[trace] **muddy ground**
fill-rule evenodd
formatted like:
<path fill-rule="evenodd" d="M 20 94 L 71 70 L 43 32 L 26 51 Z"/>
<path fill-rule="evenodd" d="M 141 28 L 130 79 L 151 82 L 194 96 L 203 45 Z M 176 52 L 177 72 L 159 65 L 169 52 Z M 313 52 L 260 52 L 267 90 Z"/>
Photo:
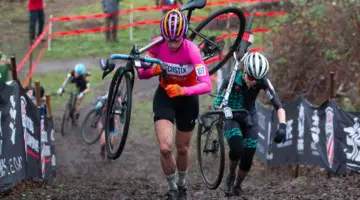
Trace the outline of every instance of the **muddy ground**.
<path fill-rule="evenodd" d="M 63 137 L 57 131 L 56 138 L 57 172 L 56 183 L 52 185 L 43 184 L 35 182 L 24 182 L 5 194 L 0 195 L 0 199 L 118 199 L 164 199 L 167 186 L 161 168 L 159 160 L 159 149 L 153 138 L 153 127 L 149 127 L 149 133 L 139 133 L 131 129 L 125 149 L 121 157 L 114 161 L 103 161 L 99 155 L 99 143 L 90 146 L 85 144 L 77 128 L 70 134 Z M 245 195 L 237 198 L 233 197 L 228 199 L 360 199 L 360 174 L 349 174 L 348 176 L 327 178 L 326 173 L 314 168 L 301 168 L 299 178 L 293 178 L 294 171 L 286 167 L 275 167 L 267 168 L 255 159 L 251 172 L 244 182 Z M 213 191 L 207 189 L 203 183 L 198 169 L 195 144 L 192 149 L 191 165 L 187 179 L 187 183 L 192 199 L 225 199 L 221 188 Z M 135 88 L 135 104 L 138 99 L 151 99 L 157 81 L 153 80 L 149 82 L 137 81 Z M 59 130 L 60 113 L 55 113 L 54 118 L 56 131 Z M 133 119 L 131 123 L 140 123 Z"/>

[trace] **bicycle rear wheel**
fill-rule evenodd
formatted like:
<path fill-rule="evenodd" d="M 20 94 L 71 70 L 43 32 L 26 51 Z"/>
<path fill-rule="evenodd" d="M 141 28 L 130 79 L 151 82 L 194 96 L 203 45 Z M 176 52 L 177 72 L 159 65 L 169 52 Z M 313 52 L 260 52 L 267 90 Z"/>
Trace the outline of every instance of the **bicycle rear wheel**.
<path fill-rule="evenodd" d="M 209 61 L 213 58 L 220 57 L 218 63 L 208 67 L 210 75 L 214 74 L 217 71 L 232 57 L 234 52 L 236 51 L 240 43 L 245 30 L 246 19 L 243 13 L 239 8 L 235 7 L 226 7 L 218 10 L 213 13 L 205 19 L 196 27 L 192 33 L 188 38 L 199 46 L 205 62 Z M 218 49 L 213 45 L 199 36 L 198 32 L 204 36 L 214 42 L 222 48 Z M 227 48 L 227 52 L 222 55 L 224 48 Z M 227 21 L 223 19 L 228 19 L 229 17 L 228 26 L 227 28 Z M 229 32 L 225 32 L 224 30 L 232 31 L 229 36 Z M 225 40 L 229 40 L 228 44 L 226 44 Z M 229 38 L 234 38 L 231 42 Z"/>
<path fill-rule="evenodd" d="M 108 100 L 106 116 L 106 123 L 105 127 L 106 135 L 106 147 L 108 158 L 113 159 L 117 159 L 121 154 L 125 146 L 127 138 L 130 123 L 130 119 L 132 102 L 132 83 L 130 74 L 127 72 L 123 73 L 124 68 L 119 68 L 115 73 L 111 83 L 109 92 L 108 96 Z M 118 138 L 121 141 L 117 141 Z"/>
<path fill-rule="evenodd" d="M 71 112 L 71 105 L 70 100 L 66 105 L 65 110 L 62 117 L 62 121 L 61 134 L 64 136 L 66 132 L 67 134 L 71 126 L 72 122 L 70 114 Z"/>
<path fill-rule="evenodd" d="M 204 120 L 198 125 L 197 140 L 197 147 L 198 161 L 202 178 L 207 188 L 214 190 L 218 188 L 222 180 L 224 172 L 225 160 L 225 156 L 224 141 L 222 121 L 218 119 L 208 118 L 208 124 Z M 206 162 L 208 157 L 213 158 L 216 160 L 210 163 Z M 204 119 L 202 116 L 200 119 Z"/>
<path fill-rule="evenodd" d="M 87 115 L 86 115 L 81 127 L 82 135 L 85 142 L 90 145 L 93 144 L 99 140 L 102 132 L 104 130 L 102 126 L 100 126 L 101 114 L 101 110 L 92 109 Z"/>

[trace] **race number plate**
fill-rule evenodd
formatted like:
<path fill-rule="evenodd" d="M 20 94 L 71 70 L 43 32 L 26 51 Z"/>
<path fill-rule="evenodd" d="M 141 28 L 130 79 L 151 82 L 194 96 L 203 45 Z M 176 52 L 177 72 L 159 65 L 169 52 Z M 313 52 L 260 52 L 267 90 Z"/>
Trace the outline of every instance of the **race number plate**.
<path fill-rule="evenodd" d="M 223 109 L 224 115 L 225 113 L 225 118 L 228 119 L 232 119 L 233 118 L 232 111 L 230 107 L 226 107 Z"/>

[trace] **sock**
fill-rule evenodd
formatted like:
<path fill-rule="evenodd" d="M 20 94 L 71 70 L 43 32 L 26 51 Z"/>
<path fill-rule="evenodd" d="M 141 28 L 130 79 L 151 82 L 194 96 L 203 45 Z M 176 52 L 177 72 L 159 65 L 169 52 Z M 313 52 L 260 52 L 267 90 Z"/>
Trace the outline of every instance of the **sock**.
<path fill-rule="evenodd" d="M 176 179 L 177 175 L 178 174 L 174 173 L 172 174 L 171 174 L 166 177 L 169 187 L 170 190 L 178 190 L 177 184 L 176 183 Z"/>
<path fill-rule="evenodd" d="M 185 171 L 179 171 L 178 174 L 178 178 L 177 185 L 180 186 L 185 186 L 185 178 L 187 174 L 187 170 Z"/>

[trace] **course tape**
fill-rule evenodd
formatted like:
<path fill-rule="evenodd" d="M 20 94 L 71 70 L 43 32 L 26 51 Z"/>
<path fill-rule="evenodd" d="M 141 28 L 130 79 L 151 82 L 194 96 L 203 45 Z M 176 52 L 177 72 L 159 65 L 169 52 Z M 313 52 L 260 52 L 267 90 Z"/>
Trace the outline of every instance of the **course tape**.
<path fill-rule="evenodd" d="M 52 22 L 65 21 L 71 21 L 89 19 L 93 19 L 104 18 L 108 16 L 111 16 L 111 14 L 101 13 L 97 14 L 84 15 L 74 16 L 68 16 L 56 17 L 52 18 Z M 159 6 L 137 7 L 132 9 L 124 10 L 112 15 L 125 15 L 134 12 L 155 11 L 155 10 L 170 9 L 179 8 L 182 6 L 178 5 L 173 5 L 175 6 Z M 256 2 L 270 2 L 268 3 L 275 2 L 279 2 L 279 0 L 221 0 L 223 1 L 213 2 L 207 2 L 206 7 L 216 6 L 221 5 L 226 5 L 230 3 L 235 3 Z M 282 15 L 286 14 L 286 12 L 266 12 L 269 14 L 265 16 L 274 16 L 271 14 L 282 13 Z M 245 15 L 249 16 L 250 14 L 249 13 L 245 13 Z M 262 16 L 264 15 L 259 15 L 259 11 L 257 15 L 258 16 Z"/>
<path fill-rule="evenodd" d="M 51 23 L 48 23 L 42 33 L 31 46 L 28 52 L 19 64 L 16 69 L 17 72 L 21 71 L 20 70 L 24 65 L 30 56 L 30 55 L 35 49 L 38 45 L 48 32 Z"/>
<path fill-rule="evenodd" d="M 39 63 L 41 58 L 45 51 L 46 47 L 46 45 L 43 45 L 42 49 L 41 49 L 39 54 L 36 60 L 33 64 L 30 72 L 29 73 L 28 77 L 26 79 L 23 84 L 23 88 L 24 88 L 28 85 L 30 80 L 33 75 L 33 74 Z"/>

